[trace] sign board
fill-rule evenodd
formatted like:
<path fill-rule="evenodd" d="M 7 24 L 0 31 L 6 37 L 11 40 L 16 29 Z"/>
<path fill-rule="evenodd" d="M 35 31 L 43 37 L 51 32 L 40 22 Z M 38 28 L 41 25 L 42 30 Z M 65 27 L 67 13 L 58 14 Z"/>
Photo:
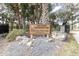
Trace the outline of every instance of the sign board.
<path fill-rule="evenodd" d="M 50 35 L 50 25 L 48 24 L 30 24 L 29 27 L 29 32 L 31 36 L 36 35 Z"/>

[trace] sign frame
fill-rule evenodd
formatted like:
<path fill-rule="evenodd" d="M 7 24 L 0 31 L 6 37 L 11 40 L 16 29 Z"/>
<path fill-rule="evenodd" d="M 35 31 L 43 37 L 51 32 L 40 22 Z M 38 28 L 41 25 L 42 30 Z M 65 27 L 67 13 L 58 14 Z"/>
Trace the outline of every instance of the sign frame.
<path fill-rule="evenodd" d="M 41 35 L 46 35 L 47 37 L 47 39 L 50 35 L 51 30 L 50 29 L 50 24 L 29 24 L 29 30 L 30 38 L 33 38 L 34 34 L 35 36 L 38 35 L 38 36 Z"/>

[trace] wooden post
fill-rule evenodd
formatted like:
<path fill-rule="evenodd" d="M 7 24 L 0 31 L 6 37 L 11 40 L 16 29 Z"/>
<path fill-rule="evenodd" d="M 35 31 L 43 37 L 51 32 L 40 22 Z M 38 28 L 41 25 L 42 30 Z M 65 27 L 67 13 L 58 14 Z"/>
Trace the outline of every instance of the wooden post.
<path fill-rule="evenodd" d="M 30 38 L 33 38 L 33 35 L 30 35 Z"/>
<path fill-rule="evenodd" d="M 49 38 L 49 35 L 47 33 L 47 38 Z"/>

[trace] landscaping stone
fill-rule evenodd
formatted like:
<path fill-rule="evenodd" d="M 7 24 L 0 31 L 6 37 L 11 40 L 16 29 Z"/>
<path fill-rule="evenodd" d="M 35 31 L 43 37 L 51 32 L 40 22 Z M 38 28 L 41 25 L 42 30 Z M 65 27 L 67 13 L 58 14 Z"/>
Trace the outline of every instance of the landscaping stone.
<path fill-rule="evenodd" d="M 22 37 L 21 36 L 17 36 L 16 39 L 16 41 L 21 41 L 22 39 Z"/>
<path fill-rule="evenodd" d="M 10 56 L 23 56 L 31 54 L 30 53 L 30 51 L 28 50 L 30 50 L 28 46 L 24 45 L 20 45 L 17 43 L 13 43 L 15 44 L 11 44 L 8 48 L 7 51 L 4 52 L 6 52 L 5 55 Z"/>
<path fill-rule="evenodd" d="M 56 40 L 54 38 L 50 38 L 49 37 L 48 42 L 54 42 Z"/>
<path fill-rule="evenodd" d="M 21 38 L 25 38 L 25 39 L 20 40 L 22 41 L 16 41 L 12 43 L 9 44 L 6 50 L 5 52 L 4 50 L 4 55 L 11 56 L 49 56 L 54 55 L 55 51 L 56 51 L 61 48 L 63 44 L 61 40 L 55 40 L 52 38 L 50 38 L 50 39 L 46 37 L 40 37 L 42 36 L 38 37 L 34 38 L 36 39 L 31 39 L 27 37 L 26 38 L 25 37 L 21 37 Z M 54 41 L 51 41 L 52 40 Z"/>
<path fill-rule="evenodd" d="M 29 40 L 31 39 L 26 36 L 17 36 L 16 39 L 16 41 L 19 41 L 19 44 L 25 44 L 29 41 L 31 41 Z"/>
<path fill-rule="evenodd" d="M 35 56 L 48 55 L 53 55 L 54 51 L 55 51 L 55 47 L 53 42 L 49 43 L 51 42 L 47 42 L 48 39 L 46 38 L 42 38 L 40 37 L 35 39 L 38 39 L 33 42 L 33 45 L 32 48 L 33 46 L 32 51 L 32 55 Z"/>
<path fill-rule="evenodd" d="M 58 32 L 53 32 L 52 34 L 52 38 L 54 38 L 56 40 L 61 40 L 61 41 L 66 39 L 67 38 L 67 34 L 66 33 Z"/>
<path fill-rule="evenodd" d="M 26 36 L 17 36 L 16 39 L 16 41 L 28 40 L 29 38 Z"/>

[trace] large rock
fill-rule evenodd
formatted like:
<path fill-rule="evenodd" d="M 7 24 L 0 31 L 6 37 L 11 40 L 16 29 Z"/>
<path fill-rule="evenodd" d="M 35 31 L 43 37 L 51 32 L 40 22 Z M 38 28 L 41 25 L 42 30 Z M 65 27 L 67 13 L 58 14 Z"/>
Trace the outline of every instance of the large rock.
<path fill-rule="evenodd" d="M 31 40 L 23 40 L 18 43 L 22 45 L 28 45 L 26 46 L 31 47 L 34 41 L 33 39 Z"/>
<path fill-rule="evenodd" d="M 26 36 L 17 36 L 16 39 L 16 41 L 26 40 L 30 39 Z"/>
<path fill-rule="evenodd" d="M 66 40 L 67 38 L 67 33 L 57 32 L 53 32 L 52 34 L 52 38 L 54 38 L 56 40 Z"/>
<path fill-rule="evenodd" d="M 16 41 L 20 42 L 17 44 L 22 45 L 24 45 L 31 46 L 31 45 L 33 41 L 33 39 L 29 40 L 31 39 L 26 36 L 17 36 L 16 39 Z"/>
<path fill-rule="evenodd" d="M 17 36 L 16 39 L 16 41 L 21 41 L 22 39 L 22 37 L 21 36 Z"/>

